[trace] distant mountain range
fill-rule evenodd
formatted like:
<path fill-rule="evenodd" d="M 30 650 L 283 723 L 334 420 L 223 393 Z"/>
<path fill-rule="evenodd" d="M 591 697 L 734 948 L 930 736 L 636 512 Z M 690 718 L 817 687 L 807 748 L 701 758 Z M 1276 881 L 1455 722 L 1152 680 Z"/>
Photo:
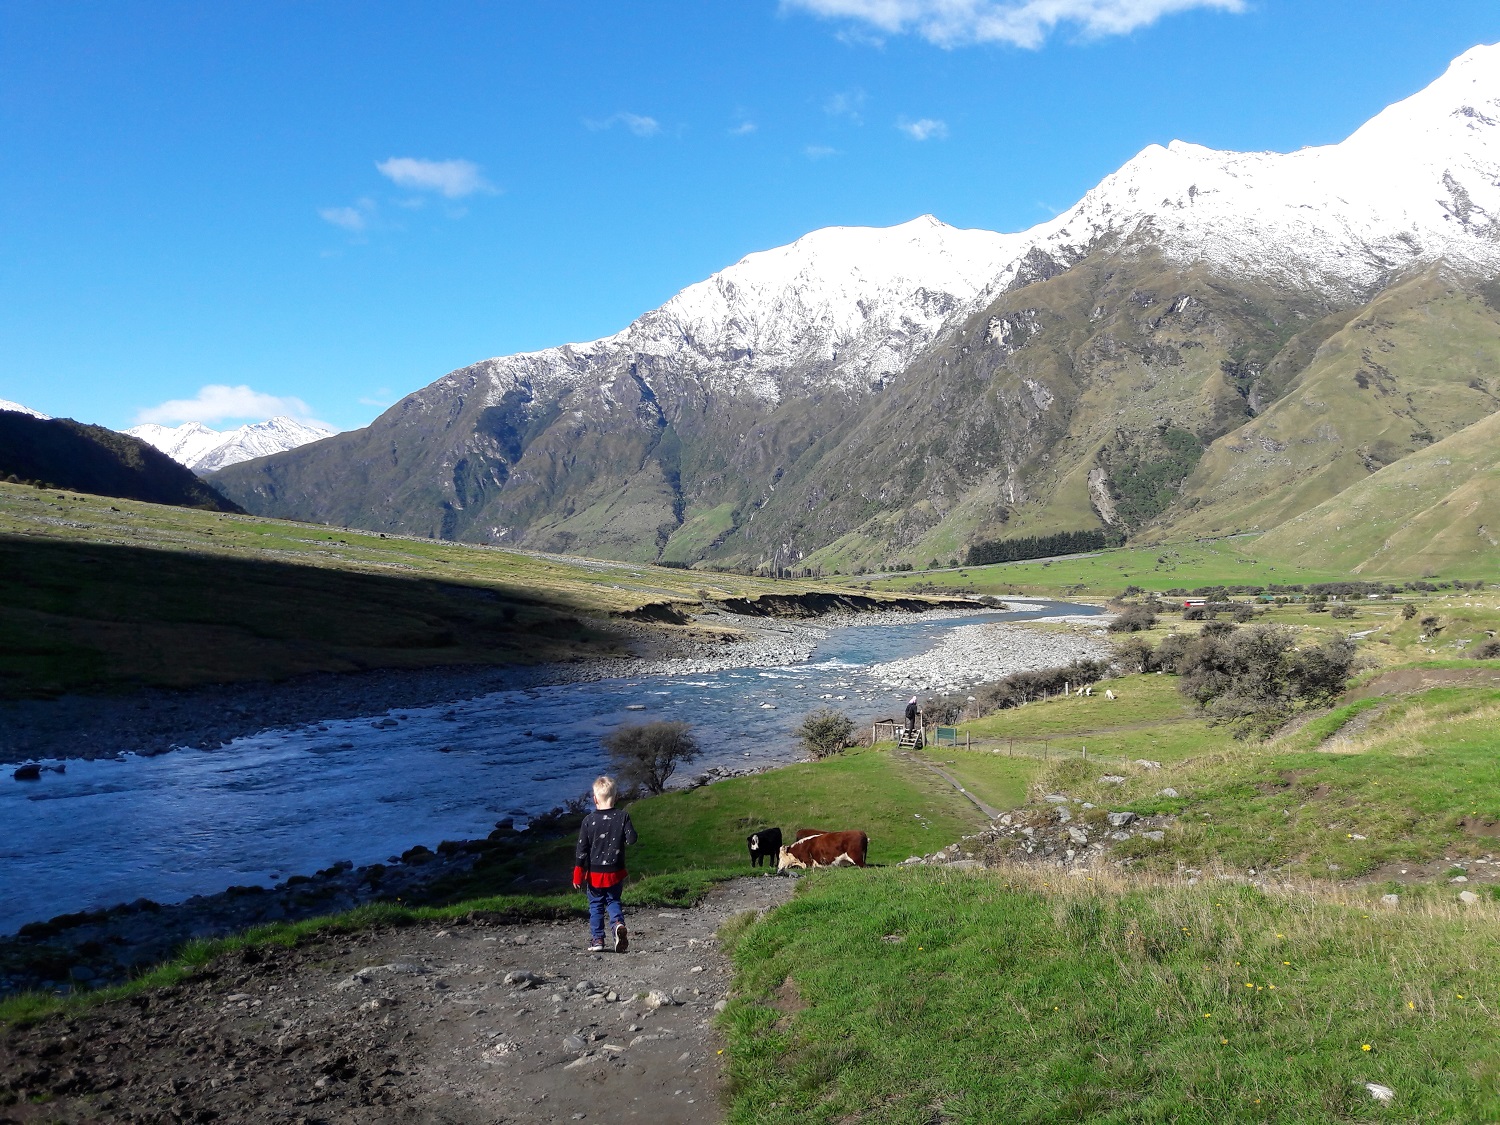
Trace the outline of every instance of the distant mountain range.
<path fill-rule="evenodd" d="M 188 422 L 173 428 L 149 423 L 130 428 L 124 432 L 143 440 L 194 471 L 205 473 L 272 454 L 297 448 L 333 435 L 335 431 L 324 426 L 302 422 L 282 415 L 266 421 L 247 425 L 226 431 L 217 431 L 197 422 Z"/>
<path fill-rule="evenodd" d="M 889 229 L 831 228 L 741 260 L 604 340 L 485 361 L 451 373 L 403 399 L 368 427 L 214 474 L 215 483 L 250 511 L 385 530 L 687 564 L 870 566 L 960 558 L 977 542 L 1103 529 L 1144 541 L 1279 527 L 1500 408 L 1500 46 L 1471 49 L 1428 88 L 1382 112 L 1341 143 L 1287 154 L 1221 152 L 1179 142 L 1149 147 L 1057 218 L 1020 234 L 954 229 L 928 216 Z M 1455 512 L 1455 535 L 1475 552 L 1494 548 Z"/>

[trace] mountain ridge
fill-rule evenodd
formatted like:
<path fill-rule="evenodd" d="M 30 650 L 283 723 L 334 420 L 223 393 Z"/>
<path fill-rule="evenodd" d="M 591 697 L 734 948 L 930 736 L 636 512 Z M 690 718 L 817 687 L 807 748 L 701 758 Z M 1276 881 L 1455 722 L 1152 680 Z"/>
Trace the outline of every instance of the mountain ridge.
<path fill-rule="evenodd" d="M 1442 260 L 1473 289 L 1500 267 L 1500 45 L 1468 51 L 1428 88 L 1382 111 L 1341 143 L 1289 153 L 1223 153 L 1182 142 L 1148 147 L 1057 218 L 1017 234 L 955 229 L 927 216 L 890 228 L 825 228 L 778 249 L 751 254 L 599 341 L 486 360 L 450 373 L 405 398 L 367 428 L 214 477 L 250 510 L 380 529 L 636 559 L 856 566 L 907 551 L 959 554 L 973 538 L 1114 526 L 1121 474 L 1139 496 L 1167 497 L 1169 511 L 1131 519 L 1171 523 L 1176 470 L 1125 455 L 1132 445 L 1164 456 L 1175 413 L 1205 451 L 1272 404 L 1301 374 L 1286 345 L 1321 320 L 1360 308 L 1413 272 Z M 967 436 L 957 444 L 904 425 L 911 416 Z M 1068 310 L 1065 323 L 1024 298 L 1054 292 Z M 1107 299 L 1087 305 L 1075 273 Z M 1121 377 L 1138 387 L 1133 399 L 1109 389 Z"/>

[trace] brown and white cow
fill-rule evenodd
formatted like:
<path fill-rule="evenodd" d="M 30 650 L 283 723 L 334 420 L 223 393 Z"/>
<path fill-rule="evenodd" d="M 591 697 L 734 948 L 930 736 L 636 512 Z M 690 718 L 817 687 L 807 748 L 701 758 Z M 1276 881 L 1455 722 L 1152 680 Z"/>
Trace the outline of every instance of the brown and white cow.
<path fill-rule="evenodd" d="M 865 866 L 869 839 L 864 831 L 840 831 L 819 833 L 800 838 L 793 844 L 781 847 L 778 862 L 778 872 L 795 867 L 808 868 L 842 866 Z"/>

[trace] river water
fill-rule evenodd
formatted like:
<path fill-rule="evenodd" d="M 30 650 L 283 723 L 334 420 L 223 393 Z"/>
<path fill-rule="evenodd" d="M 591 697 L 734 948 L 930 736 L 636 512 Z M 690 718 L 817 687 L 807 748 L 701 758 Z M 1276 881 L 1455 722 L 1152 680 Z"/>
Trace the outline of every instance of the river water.
<path fill-rule="evenodd" d="M 146 897 L 167 903 L 234 885 L 273 883 L 347 859 L 358 865 L 386 860 L 413 845 L 483 836 L 503 817 L 523 818 L 582 794 L 606 764 L 599 739 L 621 722 L 665 718 L 691 722 L 705 753 L 689 770 L 780 764 L 800 756 L 790 733 L 805 712 L 820 704 L 837 707 L 862 723 L 899 714 L 909 693 L 893 691 L 870 673 L 871 665 L 926 653 L 957 625 L 1095 612 L 1086 606 L 1041 601 L 1016 610 L 965 617 L 831 629 L 805 663 L 668 676 L 622 678 L 500 692 L 470 700 L 394 710 L 385 714 L 260 732 L 211 751 L 185 749 L 157 756 L 68 761 L 65 774 L 44 772 L 39 783 L 0 779 L 0 935 L 26 922 Z"/>

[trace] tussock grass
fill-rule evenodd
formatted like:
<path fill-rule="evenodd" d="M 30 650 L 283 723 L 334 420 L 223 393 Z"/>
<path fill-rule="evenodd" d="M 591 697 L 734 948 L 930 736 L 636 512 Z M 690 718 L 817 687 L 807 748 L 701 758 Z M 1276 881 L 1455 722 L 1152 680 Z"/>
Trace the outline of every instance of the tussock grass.
<path fill-rule="evenodd" d="M 732 1122 L 993 1122 L 1460 1121 L 1492 1120 L 1499 1109 L 1500 908 L 1439 905 L 1383 913 L 1326 893 L 1271 893 L 1228 882 L 1191 887 L 1148 878 L 1062 877 L 1018 866 L 984 873 L 917 869 L 819 874 L 805 882 L 797 898 L 737 938 L 740 993 L 723 1018 L 731 1041 Z M 1372 1100 L 1363 1083 L 1390 1085 L 1398 1095 L 1388 1108 Z M 777 1000 L 792 991 L 803 1006 L 788 1016 Z"/>

